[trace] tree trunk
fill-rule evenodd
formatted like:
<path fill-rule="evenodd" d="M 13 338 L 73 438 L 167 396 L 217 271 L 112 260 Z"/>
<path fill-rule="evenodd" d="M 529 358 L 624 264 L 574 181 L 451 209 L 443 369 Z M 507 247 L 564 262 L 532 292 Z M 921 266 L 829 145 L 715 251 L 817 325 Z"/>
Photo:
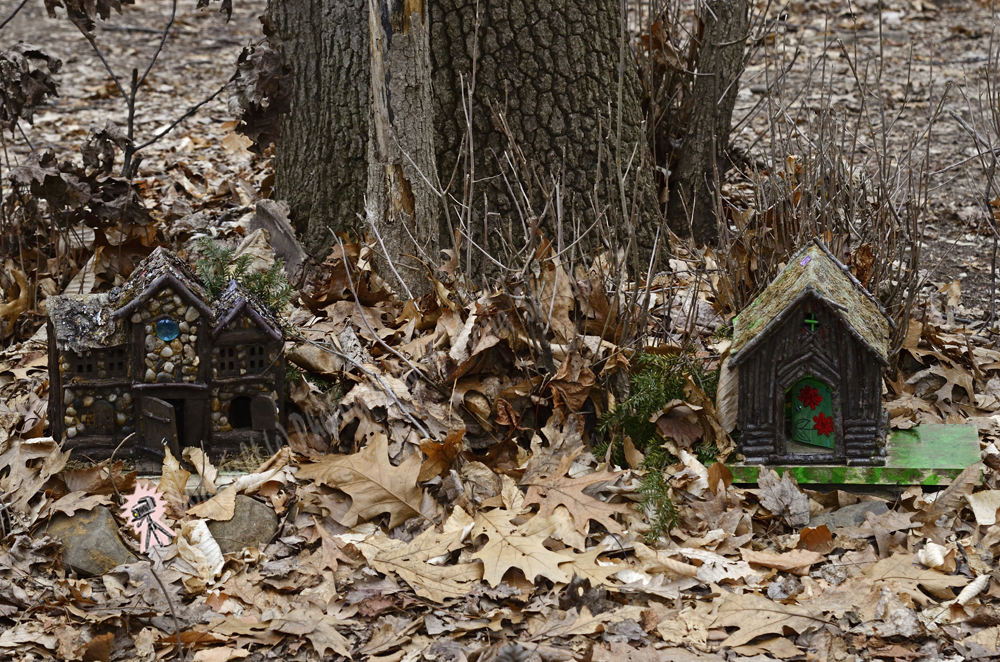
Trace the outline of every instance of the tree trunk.
<path fill-rule="evenodd" d="M 618 0 L 442 0 L 432 5 L 431 53 L 433 62 L 438 156 L 441 178 L 457 198 L 471 200 L 475 210 L 475 223 L 467 229 L 478 243 L 496 248 L 500 236 L 523 237 L 522 215 L 532 222 L 518 191 L 518 179 L 537 216 L 546 205 L 541 191 L 558 181 L 563 194 L 561 221 L 542 229 L 554 245 L 568 245 L 594 222 L 596 209 L 611 214 L 611 226 L 633 228 L 639 245 L 651 249 L 659 218 L 638 96 L 638 78 L 632 53 L 623 45 L 621 6 Z M 504 151 L 515 149 L 514 168 L 502 159 Z M 464 188 L 473 172 L 477 190 L 469 196 Z M 473 88 L 470 120 L 462 103 Z M 616 157 L 620 158 L 625 187 L 619 186 Z M 473 134 L 471 160 L 467 135 L 470 121 Z M 484 192 L 491 214 L 484 219 Z M 621 224 L 623 213 L 634 222 Z M 626 237 L 616 237 L 624 248 Z"/>
<path fill-rule="evenodd" d="M 557 219 L 541 229 L 558 249 L 572 244 L 601 215 L 608 240 L 623 248 L 630 241 L 635 265 L 642 268 L 661 223 L 644 133 L 634 58 L 624 43 L 619 0 L 541 0 L 442 0 L 426 6 L 419 0 L 268 0 L 283 47 L 284 63 L 291 68 L 294 87 L 290 113 L 283 118 L 275 162 L 277 195 L 287 200 L 308 248 L 315 254 L 335 243 L 330 230 L 356 226 L 359 212 L 375 223 L 386 249 L 405 284 L 419 286 L 425 271 L 411 255 L 433 267 L 442 259 L 437 248 L 451 245 L 456 207 L 467 204 L 465 233 L 480 246 L 497 249 L 502 230 L 517 243 L 523 234 L 519 211 L 526 201 L 508 189 L 523 186 L 535 214 Z M 474 157 L 468 158 L 462 86 L 476 85 L 470 102 Z M 596 246 L 598 233 L 591 229 L 591 241 L 572 248 L 576 253 Z M 448 189 L 448 215 L 433 187 Z M 514 168 L 502 159 L 508 149 L 517 152 Z M 562 198 L 558 205 L 549 197 L 557 182 Z M 382 276 L 394 281 L 392 272 L 381 269 Z M 462 189 L 474 177 L 473 189 Z"/>
<path fill-rule="evenodd" d="M 282 117 L 280 142 L 275 153 L 276 196 L 289 202 L 293 222 L 308 250 L 320 258 L 335 241 L 331 230 L 342 230 L 356 227 L 358 214 L 363 214 L 368 168 L 368 142 L 371 87 L 368 12 L 368 0 L 268 0 L 269 11 L 280 39 L 284 62 L 292 68 L 293 89 L 290 112 Z"/>
<path fill-rule="evenodd" d="M 708 0 L 703 6 L 701 19 L 703 27 L 686 131 L 676 171 L 673 176 L 667 215 L 673 230 L 680 236 L 693 236 L 696 242 L 704 244 L 718 241 L 718 196 L 716 182 L 721 180 L 728 168 L 725 155 L 739 82 L 744 66 L 744 54 L 749 25 L 747 0 Z"/>
<path fill-rule="evenodd" d="M 429 287 L 425 265 L 433 269 L 439 262 L 439 202 L 432 185 L 437 175 L 434 144 L 429 33 L 423 0 L 404 0 L 393 10 L 391 0 L 369 0 L 371 43 L 372 122 L 370 130 L 366 213 L 369 221 L 378 230 L 380 274 L 411 295 L 418 295 Z"/>

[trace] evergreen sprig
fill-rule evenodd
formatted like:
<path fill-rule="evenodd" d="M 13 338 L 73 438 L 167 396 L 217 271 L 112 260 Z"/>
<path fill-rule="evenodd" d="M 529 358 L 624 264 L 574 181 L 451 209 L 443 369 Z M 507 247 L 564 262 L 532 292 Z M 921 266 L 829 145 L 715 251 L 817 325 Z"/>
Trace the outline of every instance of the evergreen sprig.
<path fill-rule="evenodd" d="M 678 515 L 670 496 L 670 487 L 663 472 L 666 467 L 677 462 L 677 458 L 664 448 L 655 424 L 649 419 L 672 400 L 685 398 L 684 389 L 688 375 L 703 389 L 709 397 L 714 399 L 718 382 L 719 370 L 709 370 L 705 362 L 683 354 L 663 356 L 652 354 L 639 354 L 636 358 L 637 370 L 633 373 L 630 383 L 630 394 L 602 417 L 598 429 L 605 437 L 605 442 L 595 445 L 594 455 L 602 458 L 610 447 L 612 460 L 620 466 L 625 466 L 624 441 L 629 438 L 637 450 L 644 454 L 643 468 L 648 471 L 640 482 L 639 491 L 642 496 L 641 504 L 649 516 L 651 529 L 647 537 L 652 541 L 658 538 L 676 524 Z M 700 459 L 715 456 L 709 444 L 701 444 L 695 449 Z"/>
<path fill-rule="evenodd" d="M 278 257 L 267 271 L 249 272 L 252 256 L 245 254 L 237 257 L 235 250 L 217 242 L 208 237 L 202 237 L 198 242 L 203 255 L 196 265 L 196 271 L 211 296 L 216 297 L 226 288 L 231 280 L 235 280 L 276 312 L 281 310 L 292 298 L 295 292 L 284 274 L 283 260 Z"/>

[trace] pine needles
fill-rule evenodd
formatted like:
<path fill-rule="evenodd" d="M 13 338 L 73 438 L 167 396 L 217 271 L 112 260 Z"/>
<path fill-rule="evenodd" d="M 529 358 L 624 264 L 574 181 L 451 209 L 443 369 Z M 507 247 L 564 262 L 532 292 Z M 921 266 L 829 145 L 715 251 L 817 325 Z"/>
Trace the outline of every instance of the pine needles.
<path fill-rule="evenodd" d="M 662 438 L 650 418 L 673 400 L 685 398 L 684 389 L 688 376 L 714 399 L 718 381 L 718 370 L 710 370 L 703 361 L 684 354 L 665 356 L 650 354 L 639 354 L 636 359 L 637 371 L 633 374 L 630 385 L 630 395 L 602 417 L 598 430 L 605 435 L 605 441 L 595 446 L 594 453 L 599 457 L 605 455 L 610 447 L 612 462 L 625 467 L 624 441 L 630 439 L 635 448 L 644 454 L 643 467 L 647 472 L 640 483 L 641 505 L 649 516 L 651 529 L 647 536 L 651 541 L 657 539 L 676 524 L 678 515 L 670 496 L 670 487 L 663 473 L 664 469 L 679 460 L 662 446 Z M 714 456 L 712 449 L 699 446 L 694 449 L 700 458 Z"/>
<path fill-rule="evenodd" d="M 276 312 L 280 310 L 291 301 L 294 291 L 284 274 L 283 261 L 278 257 L 267 271 L 249 272 L 252 256 L 245 254 L 237 257 L 235 250 L 218 243 L 208 237 L 202 237 L 198 243 L 204 257 L 197 262 L 196 271 L 211 296 L 216 297 L 226 288 L 231 280 L 235 280 Z"/>

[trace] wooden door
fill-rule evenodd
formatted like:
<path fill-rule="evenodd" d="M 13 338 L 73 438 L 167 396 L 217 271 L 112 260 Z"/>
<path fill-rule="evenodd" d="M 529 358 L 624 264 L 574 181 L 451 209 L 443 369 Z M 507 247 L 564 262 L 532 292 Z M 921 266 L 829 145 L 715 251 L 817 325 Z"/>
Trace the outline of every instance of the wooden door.
<path fill-rule="evenodd" d="M 835 449 L 835 432 L 833 398 L 832 391 L 827 384 L 811 376 L 805 376 L 793 385 L 789 392 L 787 400 L 791 419 L 791 438 L 797 442 L 827 449 Z"/>
<path fill-rule="evenodd" d="M 259 395 L 254 397 L 251 403 L 251 414 L 252 428 L 257 431 L 275 430 L 278 426 L 277 413 L 274 401 L 269 395 Z"/>
<path fill-rule="evenodd" d="M 141 416 L 141 429 L 143 437 L 143 446 L 152 450 L 161 450 L 164 444 L 168 446 L 176 458 L 180 456 L 178 441 L 176 414 L 174 407 L 169 403 L 155 397 L 143 397 L 140 402 Z"/>
<path fill-rule="evenodd" d="M 115 430 L 115 414 L 113 406 L 106 401 L 101 400 L 95 403 L 93 407 L 94 423 L 94 433 L 100 435 L 113 435 Z"/>

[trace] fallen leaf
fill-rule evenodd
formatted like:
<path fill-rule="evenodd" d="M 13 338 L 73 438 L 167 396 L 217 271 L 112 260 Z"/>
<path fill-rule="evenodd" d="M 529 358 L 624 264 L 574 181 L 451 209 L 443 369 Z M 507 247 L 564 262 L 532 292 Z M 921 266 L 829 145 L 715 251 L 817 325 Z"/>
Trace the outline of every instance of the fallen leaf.
<path fill-rule="evenodd" d="M 802 492 L 787 473 L 779 477 L 776 472 L 763 466 L 758 475 L 758 485 L 761 504 L 774 515 L 782 518 L 791 526 L 797 528 L 807 525 L 810 518 L 808 497 Z"/>
<path fill-rule="evenodd" d="M 566 507 L 580 532 L 587 533 L 589 520 L 593 520 L 612 533 L 623 533 L 624 529 L 613 517 L 617 515 L 624 515 L 634 511 L 626 504 L 613 504 L 602 501 L 583 492 L 586 488 L 602 483 L 611 483 L 624 473 L 607 471 L 597 472 L 571 479 L 567 474 L 579 452 L 563 455 L 552 476 L 544 477 L 537 475 L 532 476 L 523 504 L 524 507 L 539 505 L 538 516 L 545 517 L 551 515 L 559 505 Z"/>
<path fill-rule="evenodd" d="M 493 587 L 499 586 L 507 569 L 519 568 L 530 583 L 539 575 L 556 582 L 567 582 L 570 578 L 559 566 L 566 558 L 545 548 L 543 543 L 552 531 L 546 528 L 528 535 L 510 521 L 517 514 L 501 508 L 478 514 L 472 533 L 475 537 L 486 535 L 489 541 L 471 557 L 481 560 L 484 566 L 483 579 Z"/>
<path fill-rule="evenodd" d="M 417 483 L 421 463 L 419 455 L 413 454 L 396 467 L 389 462 L 387 437 L 379 432 L 363 450 L 351 455 L 329 455 L 319 462 L 303 465 L 295 476 L 300 480 L 309 480 L 341 490 L 352 497 L 351 508 L 340 523 L 348 527 L 353 527 L 360 521 L 367 521 L 383 513 L 390 514 L 389 527 L 394 528 L 410 517 L 420 514 L 420 507 L 423 494 Z"/>
<path fill-rule="evenodd" d="M 724 596 L 717 617 L 712 626 L 716 628 L 725 627 L 738 627 L 737 631 L 720 643 L 725 647 L 733 647 L 742 645 L 759 636 L 769 634 L 783 635 L 788 630 L 800 634 L 822 627 L 826 624 L 825 620 L 815 615 L 813 611 L 800 606 L 779 603 L 755 593 L 732 593 L 717 589 Z"/>

